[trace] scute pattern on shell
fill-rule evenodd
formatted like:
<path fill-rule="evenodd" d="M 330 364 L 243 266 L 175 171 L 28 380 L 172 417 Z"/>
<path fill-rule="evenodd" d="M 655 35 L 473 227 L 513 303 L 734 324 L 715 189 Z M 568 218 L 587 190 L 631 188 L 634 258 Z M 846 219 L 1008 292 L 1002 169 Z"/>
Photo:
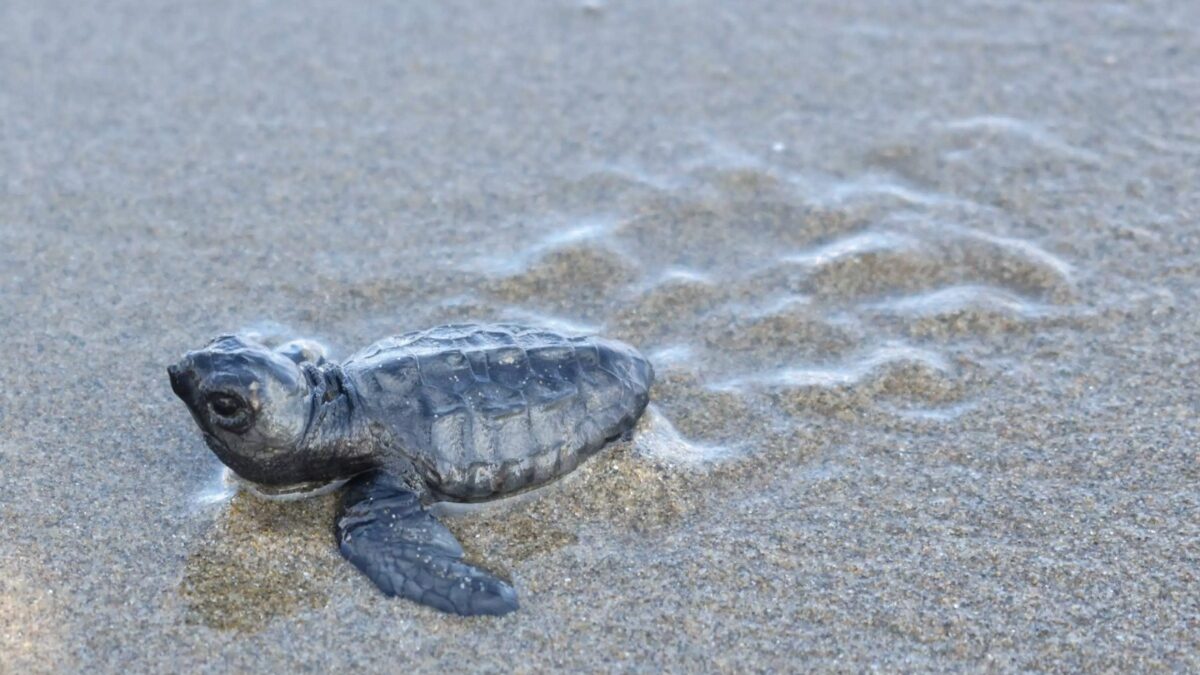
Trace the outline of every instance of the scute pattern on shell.
<path fill-rule="evenodd" d="M 368 414 L 389 431 L 432 488 L 450 499 L 477 500 L 540 484 L 573 470 L 581 460 L 632 427 L 646 405 L 654 373 L 649 363 L 634 349 L 620 342 L 594 337 L 569 337 L 550 331 L 511 325 L 464 324 L 444 326 L 384 339 L 360 351 L 343 365 L 344 374 L 354 380 Z"/>

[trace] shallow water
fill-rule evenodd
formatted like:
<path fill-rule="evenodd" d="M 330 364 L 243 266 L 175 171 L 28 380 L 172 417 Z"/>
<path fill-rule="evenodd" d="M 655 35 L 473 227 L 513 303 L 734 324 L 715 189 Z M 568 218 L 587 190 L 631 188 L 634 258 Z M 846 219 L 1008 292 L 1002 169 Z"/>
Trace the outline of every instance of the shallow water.
<path fill-rule="evenodd" d="M 1200 12 L 1194 4 L 988 1 L 961 3 L 512 2 L 486 9 L 458 3 L 380 4 L 343 11 L 310 3 L 112 3 L 102 10 L 39 2 L 0 3 L 0 335 L 6 347 L 0 410 L 0 671 L 395 668 L 780 669 L 1200 669 L 1197 298 L 1200 147 Z M 623 338 L 650 354 L 660 376 L 639 431 L 544 491 L 445 514 L 471 558 L 513 579 L 523 608 L 505 619 L 462 619 L 382 596 L 337 555 L 329 532 L 336 495 L 280 504 L 230 489 L 165 378 L 165 365 L 214 334 L 239 329 L 320 340 L 339 358 L 387 334 L 463 319 L 525 321 Z"/>

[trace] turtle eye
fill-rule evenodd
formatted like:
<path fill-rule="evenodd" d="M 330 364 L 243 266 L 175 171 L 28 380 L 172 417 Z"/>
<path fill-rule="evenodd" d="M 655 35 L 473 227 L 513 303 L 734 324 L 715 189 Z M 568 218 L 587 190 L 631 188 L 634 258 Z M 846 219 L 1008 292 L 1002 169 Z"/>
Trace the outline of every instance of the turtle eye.
<path fill-rule="evenodd" d="M 230 417 L 235 416 L 241 406 L 240 402 L 235 397 L 224 394 L 219 394 L 210 398 L 209 403 L 215 413 L 224 417 Z"/>
<path fill-rule="evenodd" d="M 238 396 L 230 393 L 218 392 L 209 395 L 207 401 L 217 423 L 221 426 L 231 430 L 245 426 L 249 419 L 249 409 L 245 402 Z"/>

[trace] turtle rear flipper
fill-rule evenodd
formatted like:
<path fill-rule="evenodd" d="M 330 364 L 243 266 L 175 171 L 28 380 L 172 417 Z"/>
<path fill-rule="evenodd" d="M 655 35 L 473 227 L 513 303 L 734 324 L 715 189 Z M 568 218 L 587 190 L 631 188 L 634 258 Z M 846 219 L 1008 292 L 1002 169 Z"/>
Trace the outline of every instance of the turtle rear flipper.
<path fill-rule="evenodd" d="M 400 479 L 381 471 L 374 471 L 355 478 L 348 487 L 336 523 L 336 532 L 341 553 L 388 595 L 399 595 L 443 611 L 466 615 L 503 615 L 518 608 L 516 593 L 510 585 L 484 570 L 462 562 L 463 551 L 453 534 L 422 507 L 420 496 Z"/>

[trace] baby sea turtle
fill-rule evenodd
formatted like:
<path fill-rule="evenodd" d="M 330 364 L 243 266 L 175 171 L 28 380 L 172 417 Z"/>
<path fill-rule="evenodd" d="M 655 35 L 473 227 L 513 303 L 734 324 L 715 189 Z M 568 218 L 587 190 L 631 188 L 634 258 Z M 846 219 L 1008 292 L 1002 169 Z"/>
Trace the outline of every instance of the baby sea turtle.
<path fill-rule="evenodd" d="M 249 338 L 225 334 L 168 368 L 172 388 L 189 409 L 213 452 L 241 478 L 279 491 L 295 484 L 317 485 L 350 478 L 334 528 L 341 553 L 388 595 L 400 595 L 436 608 L 465 615 L 507 613 L 518 607 L 515 589 L 487 571 L 463 562 L 460 543 L 424 507 L 435 501 L 481 501 L 543 484 L 567 473 L 609 441 L 629 432 L 646 406 L 654 372 L 648 361 L 628 344 L 596 337 L 571 337 L 522 325 L 447 325 L 380 340 L 339 365 L 327 362 L 319 349 L 301 340 L 271 349 Z"/>

